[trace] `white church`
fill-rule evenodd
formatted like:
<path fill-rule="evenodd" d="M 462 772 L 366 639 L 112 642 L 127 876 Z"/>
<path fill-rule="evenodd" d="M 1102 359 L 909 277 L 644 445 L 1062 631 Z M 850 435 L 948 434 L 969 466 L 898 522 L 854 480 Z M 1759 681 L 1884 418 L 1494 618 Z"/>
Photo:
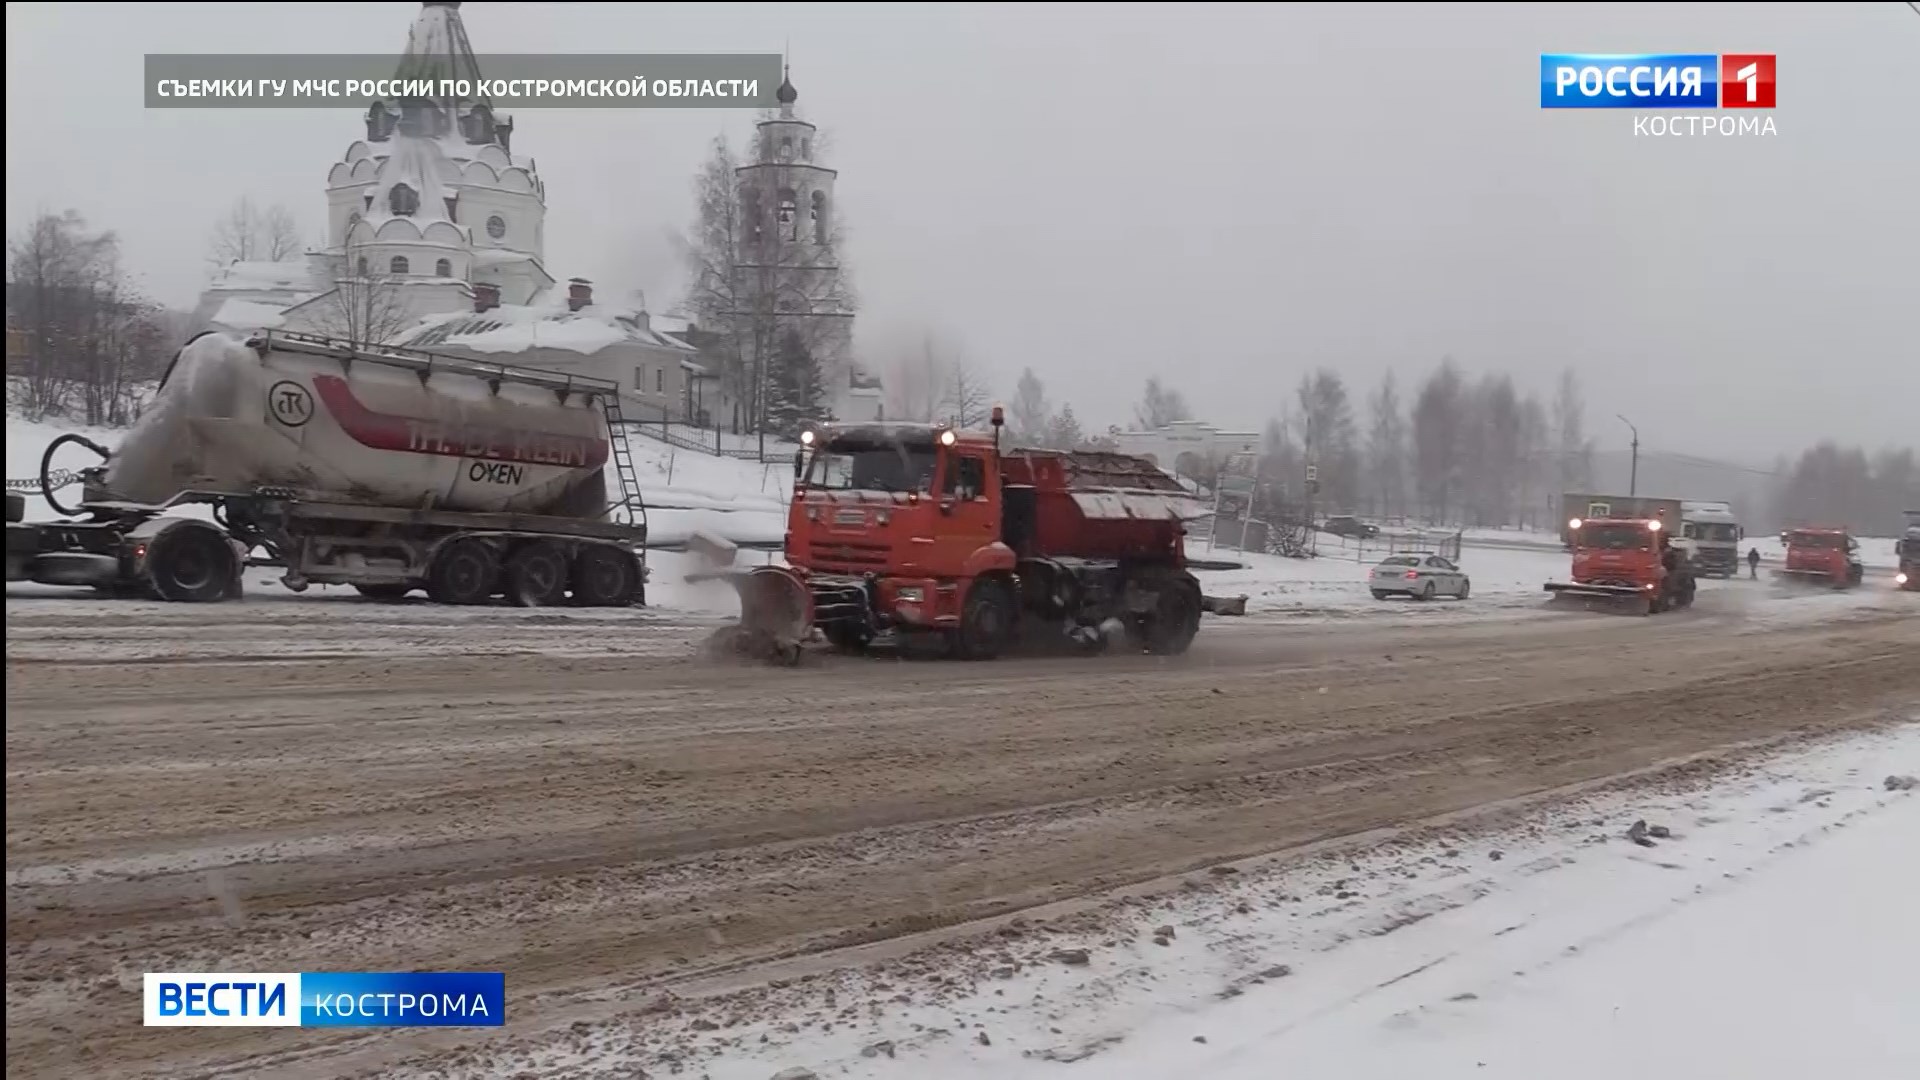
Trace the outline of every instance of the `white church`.
<path fill-rule="evenodd" d="M 238 262 L 217 271 L 196 312 L 198 325 L 238 332 L 276 328 L 324 333 L 570 371 L 618 381 L 637 407 L 629 415 L 709 426 L 738 411 L 722 397 L 721 382 L 701 363 L 685 322 L 653 316 L 640 304 L 594 297 L 592 282 L 577 277 L 560 282 L 545 264 L 546 191 L 532 158 L 514 151 L 515 124 L 484 99 L 448 98 L 374 102 L 362 119 L 364 130 L 328 172 L 327 244 L 298 263 Z M 428 2 L 417 13 L 398 67 L 398 77 L 478 81 L 480 73 L 456 2 Z M 852 313 L 836 311 L 827 370 L 847 372 L 832 407 L 845 419 L 877 417 L 879 389 L 865 385 L 850 361 Z M 832 170 L 811 170 L 815 217 L 831 197 Z M 791 82 L 780 87 L 784 126 L 795 125 Z M 787 226 L 796 208 L 787 202 L 763 211 Z M 792 301 L 782 295 L 779 309 L 789 312 Z"/>

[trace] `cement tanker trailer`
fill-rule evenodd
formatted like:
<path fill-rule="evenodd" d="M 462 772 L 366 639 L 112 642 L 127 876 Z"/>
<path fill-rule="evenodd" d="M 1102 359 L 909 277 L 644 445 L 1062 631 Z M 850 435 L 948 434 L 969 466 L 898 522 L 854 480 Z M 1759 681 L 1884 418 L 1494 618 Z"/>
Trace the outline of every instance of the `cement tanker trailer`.
<path fill-rule="evenodd" d="M 616 383 L 385 346 L 357 347 L 324 338 L 276 332 L 240 339 L 217 333 L 201 334 L 176 355 L 149 410 L 112 452 L 74 434 L 57 439 L 40 462 L 43 492 L 63 521 L 25 523 L 17 505 L 8 507 L 8 579 L 81 586 L 180 601 L 211 601 L 239 596 L 244 565 L 277 567 L 296 592 L 312 583 L 352 585 L 372 599 L 396 599 L 417 588 L 443 604 L 479 604 L 501 595 L 524 605 L 624 606 L 643 600 L 645 527 L 619 421 Z M 85 492 L 79 506 L 61 506 L 47 472 L 56 448 L 79 441 L 107 459 L 81 473 Z M 603 468 L 611 455 L 620 466 L 621 501 L 610 504 Z M 167 512 L 197 505 L 211 508 L 211 520 Z"/>

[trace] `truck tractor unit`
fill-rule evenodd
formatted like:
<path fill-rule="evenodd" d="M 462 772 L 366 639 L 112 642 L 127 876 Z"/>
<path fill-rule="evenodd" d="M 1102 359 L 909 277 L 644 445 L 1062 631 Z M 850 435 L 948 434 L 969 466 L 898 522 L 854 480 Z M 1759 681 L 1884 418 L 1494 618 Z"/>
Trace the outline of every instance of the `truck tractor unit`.
<path fill-rule="evenodd" d="M 9 500 L 7 578 L 181 601 L 212 601 L 239 596 L 244 566 L 274 566 L 295 592 L 313 583 L 350 585 L 373 599 L 396 599 L 417 588 L 439 603 L 478 604 L 501 595 L 524 605 L 626 606 L 643 600 L 645 521 L 632 480 L 615 383 L 385 346 L 361 347 L 320 337 L 274 332 L 242 340 L 212 331 L 194 338 L 174 358 L 149 409 L 112 452 L 74 434 L 55 439 L 40 462 L 43 494 L 62 520 L 27 523 Z M 55 451 L 71 442 L 89 447 L 106 461 L 82 471 L 83 496 L 77 506 L 60 503 L 48 473 Z M 603 467 L 613 458 L 624 499 L 610 507 Z"/>
<path fill-rule="evenodd" d="M 1682 538 L 1690 543 L 1689 555 L 1697 573 L 1731 579 L 1738 575 L 1741 559 L 1740 543 L 1745 537 L 1744 531 L 1730 504 L 1722 502 L 1689 502 L 1682 503 Z"/>
<path fill-rule="evenodd" d="M 1824 585 L 1838 590 L 1860 585 L 1864 577 L 1864 566 L 1859 554 L 1859 544 L 1844 528 L 1834 527 L 1791 528 L 1780 535 L 1786 550 L 1784 566 L 1774 571 L 1776 578 L 1789 583 Z"/>
<path fill-rule="evenodd" d="M 1547 582 L 1545 590 L 1556 597 L 1581 597 L 1649 615 L 1674 609 L 1690 607 L 1696 594 L 1696 579 L 1686 551 L 1673 540 L 1661 519 L 1569 519 L 1567 534 L 1573 539 L 1572 582 Z"/>
<path fill-rule="evenodd" d="M 1183 520 L 1205 512 L 1181 485 L 1145 459 L 1113 453 L 1001 448 L 1002 412 L 994 408 L 992 435 L 927 424 L 828 425 L 803 434 L 785 546 L 788 569 L 761 568 L 729 576 L 743 596 L 742 628 L 752 638 L 812 627 L 840 650 L 862 650 L 884 638 L 903 645 L 915 639 L 944 639 L 953 656 L 990 659 L 1015 642 L 1050 637 L 1093 647 L 1117 635 L 1146 653 L 1183 654 L 1194 639 L 1207 600 L 1185 562 Z"/>
<path fill-rule="evenodd" d="M 1897 586 L 1905 591 L 1920 591 L 1920 510 L 1909 510 L 1905 512 L 1906 523 L 1903 538 L 1896 542 L 1896 555 L 1898 559 Z"/>

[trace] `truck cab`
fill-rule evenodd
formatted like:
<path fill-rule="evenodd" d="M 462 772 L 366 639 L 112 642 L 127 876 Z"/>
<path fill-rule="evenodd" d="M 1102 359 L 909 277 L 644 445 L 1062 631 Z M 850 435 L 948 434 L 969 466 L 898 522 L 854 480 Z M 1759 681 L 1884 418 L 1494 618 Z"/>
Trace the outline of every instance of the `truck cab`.
<path fill-rule="evenodd" d="M 1682 505 L 1682 525 L 1681 538 L 1685 541 L 1694 564 L 1699 571 L 1727 578 L 1737 575 L 1740 561 L 1740 543 L 1744 538 L 1744 530 L 1729 504 L 1687 502 Z"/>
<path fill-rule="evenodd" d="M 1810 528 L 1789 529 L 1780 536 L 1787 552 L 1782 576 L 1806 580 L 1823 580 L 1838 588 L 1861 584 L 1864 576 L 1864 565 L 1860 558 L 1858 541 L 1842 528 Z"/>

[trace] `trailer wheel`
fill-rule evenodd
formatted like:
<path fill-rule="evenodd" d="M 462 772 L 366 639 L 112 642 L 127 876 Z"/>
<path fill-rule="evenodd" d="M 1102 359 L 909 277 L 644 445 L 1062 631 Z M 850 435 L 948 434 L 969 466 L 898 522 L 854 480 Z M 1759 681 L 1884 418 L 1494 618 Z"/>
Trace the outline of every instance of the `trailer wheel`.
<path fill-rule="evenodd" d="M 1181 655 L 1188 650 L 1198 631 L 1201 613 L 1201 605 L 1197 587 L 1185 582 L 1171 584 L 1160 593 L 1156 608 L 1144 627 L 1144 643 L 1147 651 L 1156 655 Z"/>
<path fill-rule="evenodd" d="M 968 590 L 961 614 L 960 627 L 954 637 L 955 652 L 962 658 L 969 660 L 990 660 L 998 656 L 1009 634 L 1013 611 L 1011 594 L 1005 583 L 995 579 L 977 579 Z"/>
<path fill-rule="evenodd" d="M 590 544 L 582 547 L 576 556 L 572 570 L 572 598 L 577 605 L 599 607 L 628 607 L 635 601 L 640 585 L 636 559 L 629 553 L 605 544 Z"/>
<path fill-rule="evenodd" d="M 486 603 L 495 591 L 498 571 L 492 551 L 486 544 L 474 539 L 453 540 L 443 546 L 433 560 L 428 579 L 428 595 L 437 603 L 460 605 L 476 605 Z"/>
<path fill-rule="evenodd" d="M 195 525 L 176 526 L 155 540 L 147 557 L 146 572 L 153 589 L 161 599 L 178 602 L 214 602 L 227 597 L 237 570 L 232 549 L 224 537 L 208 527 Z"/>
<path fill-rule="evenodd" d="M 568 568 L 566 556 L 556 545 L 542 541 L 536 541 L 519 547 L 509 558 L 505 567 L 506 589 L 508 597 L 518 605 L 526 607 L 554 606 L 565 603 L 567 598 Z"/>

